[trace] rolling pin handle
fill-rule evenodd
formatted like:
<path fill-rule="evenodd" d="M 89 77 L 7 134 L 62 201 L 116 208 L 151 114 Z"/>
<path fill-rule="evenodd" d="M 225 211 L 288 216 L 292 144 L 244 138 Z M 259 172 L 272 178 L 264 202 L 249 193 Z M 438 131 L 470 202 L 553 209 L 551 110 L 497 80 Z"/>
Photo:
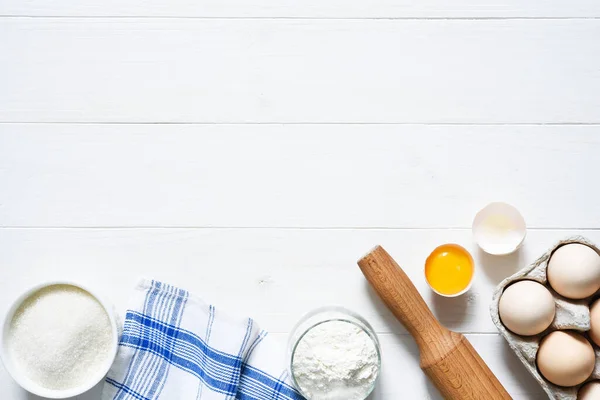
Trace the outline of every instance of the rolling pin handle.
<path fill-rule="evenodd" d="M 386 305 L 415 339 L 420 351 L 421 367 L 446 400 L 507 400 L 511 397 L 468 341 L 462 334 L 450 331 L 439 323 L 409 278 L 394 260 L 381 246 L 378 246 L 358 261 L 358 265 L 367 279 Z"/>

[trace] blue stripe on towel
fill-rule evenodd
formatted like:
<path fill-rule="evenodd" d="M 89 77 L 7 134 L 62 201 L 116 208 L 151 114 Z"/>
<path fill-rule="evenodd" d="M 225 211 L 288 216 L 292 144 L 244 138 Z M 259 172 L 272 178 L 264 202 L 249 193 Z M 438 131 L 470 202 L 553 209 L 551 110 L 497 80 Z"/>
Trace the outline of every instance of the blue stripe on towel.
<path fill-rule="evenodd" d="M 188 292 L 159 282 L 151 281 L 148 285 L 143 305 L 135 310 L 129 310 L 126 314 L 120 345 L 121 349 L 132 349 L 128 365 L 121 366 L 121 375 L 117 377 L 111 372 L 106 379 L 107 384 L 117 389 L 111 400 L 153 400 L 162 399 L 161 394 L 171 384 L 170 376 L 179 376 L 173 380 L 181 379 L 181 373 L 188 373 L 191 379 L 198 379 L 198 383 L 191 386 L 193 391 L 186 395 L 181 387 L 169 388 L 169 393 L 180 392 L 182 396 L 175 399 L 163 397 L 167 400 L 201 399 L 204 392 L 212 391 L 223 395 L 223 399 L 257 400 L 275 399 L 280 400 L 303 400 L 296 390 L 281 379 L 277 379 L 261 370 L 246 363 L 246 359 L 267 333 L 262 330 L 258 335 L 252 319 L 247 319 L 246 326 L 240 328 L 239 336 L 240 344 L 238 351 L 225 352 L 208 344 L 211 335 L 215 335 L 214 325 L 219 324 L 219 316 L 211 305 L 204 310 L 207 319 L 204 339 L 197 334 L 181 326 L 187 307 L 198 307 L 198 304 L 188 304 Z M 224 335 L 222 327 L 218 334 Z M 194 316 L 202 314 L 192 313 Z"/>

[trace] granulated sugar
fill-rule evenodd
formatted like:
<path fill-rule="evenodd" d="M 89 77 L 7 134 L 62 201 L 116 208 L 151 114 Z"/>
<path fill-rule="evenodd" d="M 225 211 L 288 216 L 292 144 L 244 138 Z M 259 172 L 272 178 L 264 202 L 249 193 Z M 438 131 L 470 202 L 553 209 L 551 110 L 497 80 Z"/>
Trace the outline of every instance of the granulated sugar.
<path fill-rule="evenodd" d="M 62 390 L 76 387 L 89 381 L 100 373 L 111 354 L 113 334 L 108 315 L 100 303 L 87 292 L 71 285 L 53 285 L 35 292 L 20 306 L 12 320 L 8 340 L 10 355 L 15 367 L 37 384 L 48 389 Z"/>
<path fill-rule="evenodd" d="M 379 371 L 379 362 L 378 353 L 373 339 L 362 329 L 351 323 L 343 321 L 327 321 L 309 330 L 299 342 L 295 350 L 292 363 L 293 374 L 297 383 L 307 397 L 314 400 L 363 400 L 370 392 Z"/>

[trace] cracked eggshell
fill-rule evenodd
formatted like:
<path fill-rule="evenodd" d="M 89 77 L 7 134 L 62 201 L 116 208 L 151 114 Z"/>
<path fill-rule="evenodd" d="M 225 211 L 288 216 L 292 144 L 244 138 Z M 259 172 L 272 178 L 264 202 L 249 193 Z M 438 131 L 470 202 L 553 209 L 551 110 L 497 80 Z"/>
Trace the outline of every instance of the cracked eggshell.
<path fill-rule="evenodd" d="M 484 251 L 489 254 L 496 255 L 504 255 L 509 254 L 517 250 L 522 244 L 526 235 L 526 224 L 524 218 L 516 208 L 509 204 L 501 202 L 494 202 L 489 204 L 478 212 L 475 217 L 472 226 L 472 232 L 477 245 Z"/>
<path fill-rule="evenodd" d="M 548 263 L 547 272 L 548 280 L 550 285 L 558 294 L 571 299 L 582 299 L 590 296 L 600 289 L 600 255 L 592 248 L 583 244 L 577 243 L 572 243 L 560 247 L 552 254 Z"/>

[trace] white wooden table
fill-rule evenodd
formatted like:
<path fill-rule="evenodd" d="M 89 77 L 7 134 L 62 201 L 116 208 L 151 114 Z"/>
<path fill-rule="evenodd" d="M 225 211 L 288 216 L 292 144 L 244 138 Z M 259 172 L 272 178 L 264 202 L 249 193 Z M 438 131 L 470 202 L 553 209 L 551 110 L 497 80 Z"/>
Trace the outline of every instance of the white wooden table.
<path fill-rule="evenodd" d="M 548 0 L 543 2 L 512 0 L 254 0 L 28 0 L 0 0 L 0 304 L 2 308 L 29 285 L 60 277 L 81 281 L 107 295 L 122 311 L 137 277 L 146 276 L 177 284 L 232 312 L 251 315 L 283 342 L 291 326 L 307 310 L 336 302 L 362 313 L 378 331 L 383 347 L 383 374 L 373 399 L 440 399 L 419 369 L 416 345 L 368 287 L 355 261 L 375 244 L 383 244 L 407 272 L 440 320 L 448 327 L 465 333 L 515 399 L 540 399 L 546 397 L 496 332 L 487 311 L 493 289 L 502 279 L 531 262 L 558 239 L 578 233 L 600 243 L 600 193 L 596 179 L 600 164 L 600 3 L 596 0 Z M 521 209 L 530 227 L 525 247 L 515 255 L 498 258 L 482 254 L 471 241 L 470 224 L 477 210 L 492 200 L 506 200 Z M 434 246 L 453 241 L 469 248 L 478 263 L 476 281 L 468 295 L 449 300 L 433 296 L 425 285 L 421 267 Z M 0 368 L 1 399 L 36 399 L 19 389 Z M 99 400 L 98 387 L 80 400 Z"/>

